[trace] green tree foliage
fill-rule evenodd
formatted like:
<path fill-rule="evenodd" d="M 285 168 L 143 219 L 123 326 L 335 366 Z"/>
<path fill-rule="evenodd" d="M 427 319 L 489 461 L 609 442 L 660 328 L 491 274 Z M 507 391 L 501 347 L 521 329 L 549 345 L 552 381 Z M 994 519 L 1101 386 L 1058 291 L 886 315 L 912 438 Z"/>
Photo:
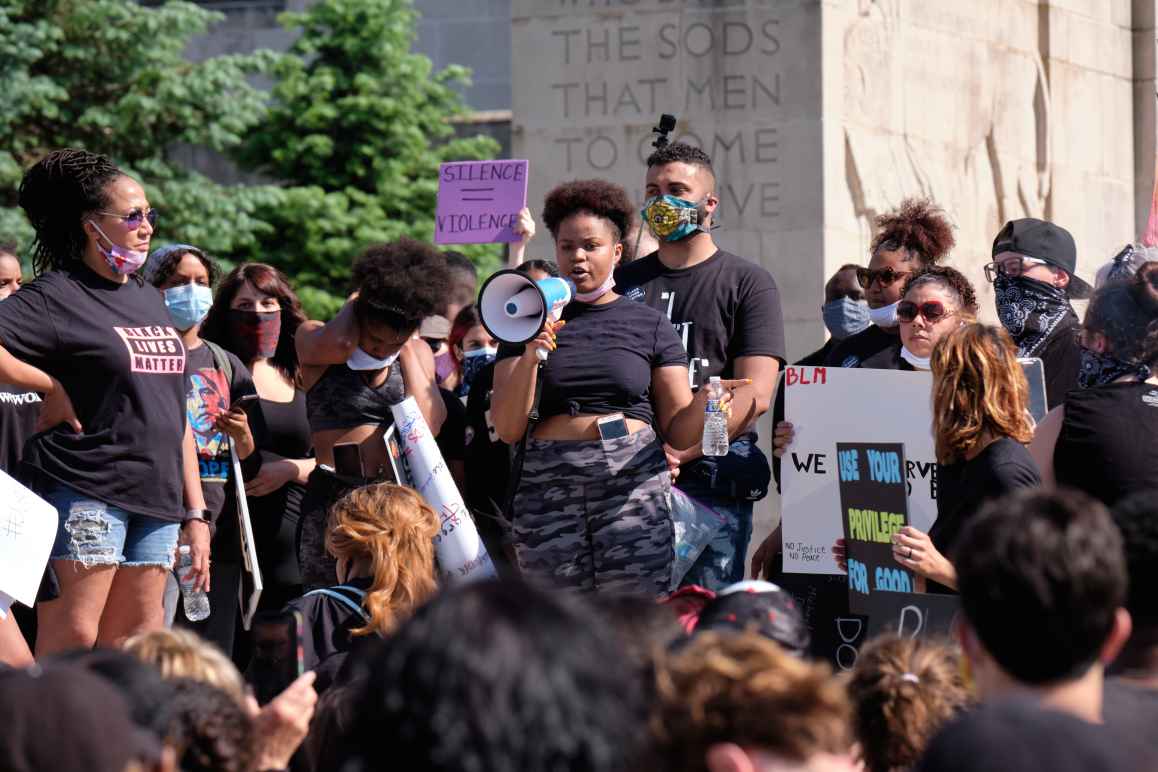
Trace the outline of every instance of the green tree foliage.
<path fill-rule="evenodd" d="M 282 253 L 284 264 L 293 266 L 300 284 L 338 292 L 348 280 L 351 257 L 367 244 L 407 236 L 432 239 L 439 162 L 496 157 L 499 145 L 488 137 L 457 138 L 448 119 L 465 111 L 454 85 L 467 82 L 469 71 L 455 65 L 434 73 L 429 58 L 411 52 L 417 16 L 410 0 L 322 0 L 303 13 L 284 15 L 283 24 L 302 31 L 289 56 L 278 61 L 270 111 L 259 129 L 249 136 L 236 155 L 243 165 L 286 184 L 286 200 L 265 213 L 276 235 L 264 244 L 270 253 Z M 497 267 L 500 249 L 493 244 L 466 248 L 483 270 Z"/>
<path fill-rule="evenodd" d="M 149 8 L 130 0 L 0 0 L 0 205 L 0 239 L 27 244 L 32 234 L 15 201 L 21 171 L 53 147 L 74 146 L 101 152 L 144 181 L 152 203 L 163 212 L 156 243 L 180 241 L 198 244 L 228 263 L 259 259 L 279 266 L 293 278 L 309 314 L 323 319 L 338 308 L 347 290 L 351 263 L 364 246 L 403 235 L 431 239 L 439 162 L 494 157 L 500 149 L 489 137 L 456 138 L 449 119 L 465 110 L 453 87 L 469 76 L 461 66 L 434 72 L 428 58 L 411 52 L 416 16 L 411 0 L 321 0 L 304 13 L 284 15 L 283 23 L 302 32 L 289 55 L 260 52 L 189 62 L 184 55 L 188 42 L 224 18 L 184 1 Z M 243 171 L 258 172 L 265 184 L 219 185 L 177 161 L 188 147 L 206 148 L 235 159 Z M 497 266 L 500 250 L 493 244 L 464 249 L 484 271 Z M 271 93 L 261 92 L 250 83 L 259 73 L 275 78 Z"/>
<path fill-rule="evenodd" d="M 122 167 L 145 181 L 153 204 L 163 212 L 161 237 L 192 239 L 224 257 L 254 249 L 269 226 L 252 217 L 256 207 L 270 198 L 272 190 L 224 188 L 175 162 L 172 157 L 180 146 L 201 146 L 221 153 L 232 149 L 266 112 L 266 96 L 248 83 L 248 76 L 270 69 L 276 57 L 269 52 L 219 57 L 193 64 L 183 57 L 187 41 L 223 17 L 184 2 L 146 9 L 129 0 L 0 0 L 0 161 L 0 234 L 27 245 L 32 232 L 17 205 L 17 189 L 23 169 L 53 148 L 82 147 L 109 155 Z"/>

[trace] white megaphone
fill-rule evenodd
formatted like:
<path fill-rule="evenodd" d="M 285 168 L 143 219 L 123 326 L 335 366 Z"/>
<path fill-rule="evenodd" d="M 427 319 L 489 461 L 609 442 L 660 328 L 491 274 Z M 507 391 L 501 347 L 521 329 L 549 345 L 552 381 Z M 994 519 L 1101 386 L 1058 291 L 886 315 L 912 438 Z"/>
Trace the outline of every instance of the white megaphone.
<path fill-rule="evenodd" d="M 497 272 L 487 279 L 480 292 L 478 307 L 482 323 L 491 335 L 500 341 L 512 344 L 526 344 L 539 335 L 548 320 L 557 320 L 565 306 L 572 300 L 572 286 L 563 278 L 550 277 L 536 282 L 524 274 L 512 269 L 505 269 Z M 538 351 L 540 360 L 546 360 L 546 351 Z"/>

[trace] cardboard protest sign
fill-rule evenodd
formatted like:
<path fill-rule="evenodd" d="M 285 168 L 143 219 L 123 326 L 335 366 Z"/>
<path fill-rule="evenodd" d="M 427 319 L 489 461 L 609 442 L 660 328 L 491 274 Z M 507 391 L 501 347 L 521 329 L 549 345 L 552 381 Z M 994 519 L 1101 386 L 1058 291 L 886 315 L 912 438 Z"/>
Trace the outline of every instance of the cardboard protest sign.
<path fill-rule="evenodd" d="M 55 508 L 0 470 L 0 594 L 6 595 L 27 606 L 33 606 L 56 535 L 58 523 L 58 514 Z"/>
<path fill-rule="evenodd" d="M 1041 422 L 1051 406 L 1048 405 L 1043 361 L 1039 358 L 1018 358 L 1029 386 L 1029 410 L 1035 422 Z"/>
<path fill-rule="evenodd" d="M 833 543 L 844 535 L 839 494 L 836 442 L 902 443 L 907 457 L 902 471 L 907 483 L 909 523 L 926 532 L 936 519 L 936 462 L 932 432 L 931 375 L 926 372 L 800 367 L 787 367 L 785 374 L 785 418 L 795 426 L 795 437 L 781 461 L 784 571 L 789 573 L 842 574 L 830 552 Z"/>
<path fill-rule="evenodd" d="M 870 594 L 867 599 L 868 633 L 871 638 L 888 632 L 904 638 L 933 637 L 948 637 L 952 634 L 955 621 L 961 612 L 959 595 L 926 593 L 880 592 Z"/>
<path fill-rule="evenodd" d="M 826 662 L 836 670 L 849 671 L 855 665 L 861 646 L 868 640 L 870 627 L 868 618 L 849 612 L 848 583 L 844 575 L 781 574 L 774 582 L 795 599 L 810 633 L 809 655 L 815 660 Z"/>
<path fill-rule="evenodd" d="M 441 530 L 434 540 L 440 579 L 449 584 L 463 584 L 496 577 L 494 565 L 479 535 L 473 519 L 467 508 L 414 397 L 409 397 L 391 408 L 407 469 L 414 488 L 440 516 Z"/>
<path fill-rule="evenodd" d="M 257 553 L 256 546 L 240 462 L 232 442 L 230 448 L 231 462 L 235 487 L 239 528 L 238 528 L 243 565 L 241 580 L 238 585 L 239 603 L 243 627 L 246 631 L 251 628 L 253 618 L 257 611 L 264 585 Z"/>
<path fill-rule="evenodd" d="M 518 220 L 519 212 L 526 206 L 528 167 L 528 160 L 492 160 L 446 163 L 440 165 L 436 215 L 435 244 L 449 244 L 515 242 L 519 240 L 513 229 Z"/>
<path fill-rule="evenodd" d="M 867 596 L 881 592 L 911 592 L 914 586 L 912 574 L 897 563 L 893 556 L 892 541 L 893 535 L 907 524 L 907 483 L 904 473 L 904 446 L 896 443 L 838 443 L 839 489 L 847 557 L 850 611 L 860 614 L 868 614 Z"/>

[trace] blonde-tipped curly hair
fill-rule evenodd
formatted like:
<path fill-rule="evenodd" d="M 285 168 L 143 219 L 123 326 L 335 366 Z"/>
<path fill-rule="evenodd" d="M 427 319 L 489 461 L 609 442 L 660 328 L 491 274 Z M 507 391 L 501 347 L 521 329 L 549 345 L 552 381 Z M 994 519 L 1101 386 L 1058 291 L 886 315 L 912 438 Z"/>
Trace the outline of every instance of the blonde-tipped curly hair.
<path fill-rule="evenodd" d="M 1029 385 L 1017 358 L 1017 349 L 1004 329 L 972 322 L 949 332 L 933 348 L 930 363 L 933 379 L 933 428 L 937 461 L 943 464 L 955 463 L 966 458 L 988 432 L 993 438 L 1008 437 L 1024 444 L 1032 439 L 1034 426 L 1029 411 Z"/>
<path fill-rule="evenodd" d="M 891 635 L 877 638 L 860 651 L 848 687 L 854 706 L 854 721 L 866 772 L 890 772 L 910 769 L 921 757 L 928 743 L 946 723 L 969 706 L 971 699 L 961 667 L 960 652 L 946 643 L 934 640 L 904 639 Z"/>
<path fill-rule="evenodd" d="M 415 490 L 390 483 L 382 483 L 355 489 L 334 504 L 330 511 L 330 524 L 326 536 L 326 548 L 335 558 L 355 561 L 366 556 L 371 560 L 373 581 L 363 603 L 371 618 L 366 626 L 352 631 L 354 635 L 388 634 L 416 608 L 433 596 L 437 590 L 433 540 L 440 530 L 440 518 Z"/>
<path fill-rule="evenodd" d="M 652 721 L 657 767 L 674 772 L 706 772 L 706 754 L 713 745 L 725 742 L 759 750 L 801 763 L 817 753 L 847 754 L 852 746 L 851 707 L 844 689 L 833 677 L 828 666 L 808 662 L 790 655 L 775 642 L 755 633 L 704 633 L 694 636 L 689 643 L 660 660 L 657 671 L 657 704 Z"/>
<path fill-rule="evenodd" d="M 165 679 L 186 678 L 216 686 L 243 705 L 246 690 L 243 678 L 233 663 L 220 649 L 191 631 L 178 628 L 156 630 L 129 637 L 121 647 L 139 660 L 155 666 Z"/>

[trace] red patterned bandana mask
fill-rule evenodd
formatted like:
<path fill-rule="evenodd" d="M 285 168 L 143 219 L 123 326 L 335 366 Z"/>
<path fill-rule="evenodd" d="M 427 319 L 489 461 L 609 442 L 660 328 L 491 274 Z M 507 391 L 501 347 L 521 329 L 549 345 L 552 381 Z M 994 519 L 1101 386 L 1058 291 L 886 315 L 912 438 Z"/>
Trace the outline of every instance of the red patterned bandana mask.
<path fill-rule="evenodd" d="M 268 359 L 273 357 L 277 350 L 281 329 L 281 311 L 262 312 L 247 310 L 229 310 L 228 317 L 230 328 L 238 357 L 247 364 L 259 359 Z"/>

